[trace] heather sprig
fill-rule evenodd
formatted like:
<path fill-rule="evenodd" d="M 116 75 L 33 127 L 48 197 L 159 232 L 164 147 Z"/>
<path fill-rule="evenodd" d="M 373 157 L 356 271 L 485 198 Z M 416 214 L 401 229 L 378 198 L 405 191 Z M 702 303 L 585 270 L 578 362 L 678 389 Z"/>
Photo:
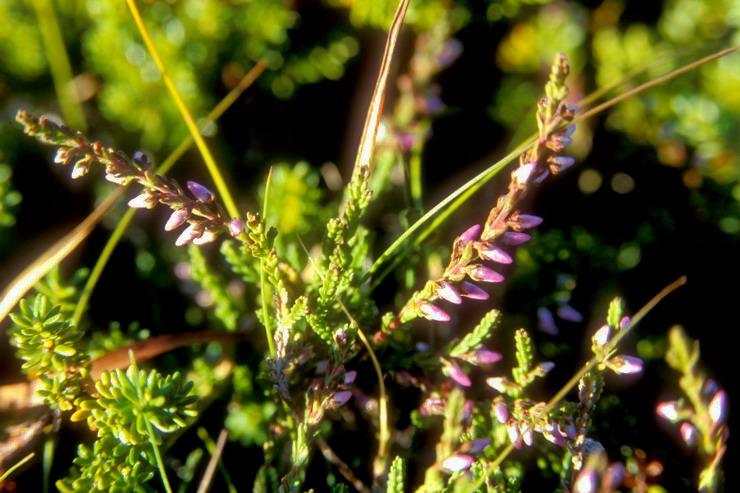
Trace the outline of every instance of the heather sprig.
<path fill-rule="evenodd" d="M 236 237 L 242 233 L 242 224 L 238 219 L 230 220 L 224 210 L 215 200 L 215 195 L 202 185 L 192 181 L 187 182 L 187 187 L 194 198 L 189 197 L 177 182 L 152 171 L 148 156 L 141 152 L 135 153 L 133 159 L 121 152 L 97 142 L 92 142 L 79 131 L 74 131 L 63 125 L 59 125 L 44 117 L 38 118 L 20 109 L 15 117 L 24 127 L 24 132 L 39 139 L 43 143 L 59 146 L 54 163 L 65 165 L 73 164 L 72 179 L 86 175 L 92 165 L 96 163 L 105 167 L 105 179 L 121 186 L 126 186 L 135 181 L 144 188 L 144 192 L 129 201 L 129 207 L 151 209 L 158 203 L 168 206 L 174 211 L 165 225 L 165 230 L 170 231 L 188 223 L 188 227 L 182 232 L 176 241 L 176 245 L 180 246 L 191 242 L 198 245 L 213 241 L 219 234 L 228 231 Z"/>
<path fill-rule="evenodd" d="M 436 321 L 449 321 L 451 315 L 434 303 L 441 299 L 458 305 L 464 297 L 481 300 L 488 299 L 488 293 L 470 281 L 496 283 L 504 280 L 503 276 L 482 263 L 488 261 L 508 265 L 514 261 L 511 256 L 502 246 L 517 246 L 530 240 L 529 234 L 523 232 L 539 225 L 543 221 L 539 217 L 520 213 L 515 207 L 528 189 L 546 179 L 550 173 L 556 174 L 571 166 L 575 162 L 572 158 L 561 155 L 564 149 L 572 140 L 571 136 L 575 127 L 568 124 L 575 116 L 576 108 L 565 104 L 568 91 L 565 80 L 570 70 L 566 56 L 561 53 L 556 56 L 551 69 L 550 79 L 545 88 L 545 95 L 538 104 L 537 118 L 539 133 L 537 141 L 533 147 L 521 155 L 518 168 L 512 172 L 508 192 L 499 198 L 496 205 L 490 212 L 484 226 L 474 225 L 457 237 L 453 244 L 450 262 L 438 279 L 428 281 L 422 290 L 416 292 L 384 330 L 390 332 L 419 316 Z M 377 333 L 376 342 L 383 341 L 383 333 Z"/>
<path fill-rule="evenodd" d="M 699 343 L 689 338 L 681 326 L 674 326 L 669 333 L 669 347 L 665 357 L 667 364 L 680 373 L 679 386 L 686 397 L 658 404 L 656 411 L 659 416 L 675 424 L 680 423 L 679 429 L 682 440 L 687 447 L 696 449 L 701 461 L 701 469 L 698 476 L 697 487 L 700 492 L 720 492 L 723 484 L 722 460 L 727 449 L 727 441 L 729 436 L 728 419 L 729 398 L 727 392 L 719 387 L 715 381 L 708 378 L 700 368 L 700 356 Z"/>

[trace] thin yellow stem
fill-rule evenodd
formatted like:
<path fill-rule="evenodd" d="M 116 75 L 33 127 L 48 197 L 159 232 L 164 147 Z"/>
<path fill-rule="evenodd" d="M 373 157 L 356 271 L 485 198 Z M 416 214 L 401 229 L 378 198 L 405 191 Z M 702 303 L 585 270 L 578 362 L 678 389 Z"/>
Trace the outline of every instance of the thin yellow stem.
<path fill-rule="evenodd" d="M 232 217 L 239 217 L 238 209 L 218 166 L 202 136 L 194 119 L 176 87 L 159 54 L 145 26 L 142 18 L 134 0 L 126 0 L 138 29 L 150 53 L 161 73 L 166 85 L 172 96 L 191 135 L 199 149 L 228 213 Z"/>
<path fill-rule="evenodd" d="M 34 0 L 33 4 L 38 21 L 42 40 L 45 50 L 56 93 L 64 119 L 69 125 L 82 131 L 86 131 L 86 120 L 79 102 L 79 98 L 73 87 L 73 73 L 63 38 L 52 2 L 48 0 Z"/>
<path fill-rule="evenodd" d="M 12 466 L 0 476 L 0 485 L 14 472 L 19 468 L 29 461 L 34 458 L 35 454 L 32 452 L 26 456 L 18 462 Z"/>

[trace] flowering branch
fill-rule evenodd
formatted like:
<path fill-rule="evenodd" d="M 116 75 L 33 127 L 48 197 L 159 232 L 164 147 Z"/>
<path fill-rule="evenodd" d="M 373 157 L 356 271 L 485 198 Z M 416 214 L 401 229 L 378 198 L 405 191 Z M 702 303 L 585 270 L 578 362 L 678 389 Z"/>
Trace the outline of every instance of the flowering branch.
<path fill-rule="evenodd" d="M 495 207 L 491 211 L 482 229 L 479 224 L 471 227 L 455 239 L 449 264 L 438 279 L 428 281 L 422 290 L 416 292 L 384 329 L 375 336 L 375 342 L 381 342 L 388 333 L 414 318 L 421 317 L 437 321 L 449 321 L 450 315 L 434 303 L 440 299 L 459 305 L 464 297 L 483 300 L 488 298 L 488 293 L 467 280 L 496 283 L 505 280 L 502 275 L 481 263 L 481 261 L 490 261 L 502 264 L 512 264 L 512 257 L 498 245 L 515 246 L 527 242 L 531 237 L 522 231 L 537 227 L 543 221 L 539 217 L 520 213 L 515 207 L 531 186 L 542 182 L 551 173 L 555 174 L 571 166 L 574 159 L 560 155 L 570 142 L 574 127 L 567 124 L 574 119 L 576 108 L 565 104 L 568 91 L 564 81 L 570 71 L 566 56 L 560 52 L 555 58 L 549 80 L 545 88 L 546 95 L 539 102 L 537 115 L 539 138 L 535 145 L 520 157 L 520 166 L 512 173 L 508 192 L 499 198 Z"/>

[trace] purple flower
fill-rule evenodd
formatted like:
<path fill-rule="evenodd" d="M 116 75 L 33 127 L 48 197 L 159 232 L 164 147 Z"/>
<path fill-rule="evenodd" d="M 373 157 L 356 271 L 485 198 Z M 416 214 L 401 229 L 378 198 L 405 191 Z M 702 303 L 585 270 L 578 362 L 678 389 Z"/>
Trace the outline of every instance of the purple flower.
<path fill-rule="evenodd" d="M 576 439 L 578 435 L 575 426 L 571 423 L 569 423 L 564 425 L 558 424 L 558 429 L 560 432 L 560 434 L 572 440 Z"/>
<path fill-rule="evenodd" d="M 708 407 L 710 418 L 715 425 L 721 425 L 726 421 L 728 404 L 727 394 L 723 389 L 714 395 Z"/>
<path fill-rule="evenodd" d="M 471 387 L 471 381 L 468 375 L 461 369 L 459 365 L 452 361 L 445 361 L 445 364 L 442 369 L 443 374 L 451 378 L 458 384 L 465 387 Z"/>
<path fill-rule="evenodd" d="M 444 415 L 446 408 L 446 404 L 444 400 L 438 396 L 433 396 L 426 399 L 422 404 L 420 408 L 420 412 L 422 416 L 439 415 Z"/>
<path fill-rule="evenodd" d="M 454 304 L 460 304 L 462 301 L 461 296 L 453 286 L 452 284 L 446 281 L 440 281 L 438 284 L 437 295 L 446 300 Z"/>
<path fill-rule="evenodd" d="M 127 206 L 134 208 L 144 208 L 151 209 L 156 205 L 157 201 L 151 196 L 147 193 L 142 193 L 129 201 Z"/>
<path fill-rule="evenodd" d="M 191 224 L 183 231 L 175 242 L 176 246 L 182 246 L 191 242 L 196 238 L 197 234 L 195 230 L 195 224 Z"/>
<path fill-rule="evenodd" d="M 507 422 L 509 417 L 508 409 L 503 401 L 499 400 L 494 404 L 494 414 L 499 423 L 503 424 Z"/>
<path fill-rule="evenodd" d="M 533 172 L 536 168 L 536 163 L 530 162 L 520 166 L 512 173 L 512 177 L 516 185 L 521 188 L 525 186 Z"/>
<path fill-rule="evenodd" d="M 603 348 L 608 342 L 610 337 L 611 331 L 611 327 L 607 324 L 603 324 L 592 337 L 592 342 L 596 347 Z"/>
<path fill-rule="evenodd" d="M 342 391 L 335 393 L 333 399 L 334 403 L 340 406 L 344 405 L 352 396 L 352 391 Z"/>
<path fill-rule="evenodd" d="M 502 249 L 490 243 L 484 242 L 479 242 L 477 245 L 480 256 L 484 259 L 499 263 L 506 264 L 512 263 L 512 257 Z"/>
<path fill-rule="evenodd" d="M 679 409 L 678 402 L 674 401 L 667 401 L 659 404 L 656 409 L 656 413 L 661 417 L 671 422 L 676 422 L 679 418 Z"/>
<path fill-rule="evenodd" d="M 516 421 L 512 419 L 508 422 L 507 427 L 507 432 L 509 439 L 514 445 L 517 449 L 521 447 L 520 435 L 519 434 L 519 427 Z"/>
<path fill-rule="evenodd" d="M 533 215 L 519 214 L 515 223 L 518 229 L 530 229 L 538 226 L 544 221 L 541 217 Z"/>
<path fill-rule="evenodd" d="M 602 491 L 611 492 L 617 490 L 624 480 L 626 470 L 622 463 L 617 462 L 609 465 L 601 480 Z"/>
<path fill-rule="evenodd" d="M 531 428 L 528 422 L 522 421 L 520 424 L 520 433 L 524 444 L 528 446 L 532 446 L 533 442 L 533 436 Z"/>
<path fill-rule="evenodd" d="M 464 245 L 478 238 L 481 229 L 480 225 L 477 224 L 472 226 L 462 233 L 458 238 Z"/>
<path fill-rule="evenodd" d="M 411 150 L 414 146 L 417 140 L 415 135 L 409 132 L 399 132 L 396 137 L 397 137 L 397 141 L 400 148 L 402 152 L 407 152 Z"/>
<path fill-rule="evenodd" d="M 575 159 L 571 157 L 561 156 L 551 156 L 548 160 L 550 170 L 554 175 L 569 168 L 575 163 Z"/>
<path fill-rule="evenodd" d="M 597 473 L 593 468 L 587 467 L 579 474 L 574 484 L 573 493 L 594 493 L 598 490 L 599 484 Z"/>
<path fill-rule="evenodd" d="M 485 300 L 489 298 L 488 293 L 476 285 L 466 281 L 462 283 L 462 295 L 469 298 L 479 300 Z"/>
<path fill-rule="evenodd" d="M 619 326 L 620 330 L 625 330 L 630 326 L 631 322 L 631 318 L 627 316 L 624 316 L 620 321 L 620 322 Z"/>
<path fill-rule="evenodd" d="M 357 373 L 357 372 L 353 370 L 346 373 L 343 381 L 345 385 L 349 385 L 353 383 L 356 377 Z"/>
<path fill-rule="evenodd" d="M 213 231 L 207 230 L 199 236 L 195 237 L 192 241 L 194 245 L 201 245 L 206 244 L 215 240 L 217 236 Z"/>
<path fill-rule="evenodd" d="M 507 387 L 506 383 L 506 379 L 503 377 L 490 377 L 486 379 L 486 383 L 491 387 L 501 393 L 505 392 Z"/>
<path fill-rule="evenodd" d="M 184 224 L 190 215 L 189 211 L 187 207 L 183 207 L 174 211 L 171 215 L 164 227 L 165 231 L 171 231 L 175 229 Z"/>
<path fill-rule="evenodd" d="M 450 315 L 446 312 L 440 308 L 428 302 L 422 301 L 419 306 L 419 311 L 422 316 L 430 320 L 439 321 L 450 321 Z"/>
<path fill-rule="evenodd" d="M 228 226 L 230 234 L 233 236 L 238 236 L 242 234 L 244 230 L 243 223 L 237 218 L 233 218 L 230 222 Z"/>
<path fill-rule="evenodd" d="M 572 307 L 566 304 L 561 304 L 557 311 L 558 316 L 562 319 L 571 322 L 578 323 L 583 321 L 583 315 Z"/>
<path fill-rule="evenodd" d="M 472 456 L 464 454 L 454 454 L 443 461 L 441 465 L 446 470 L 450 472 L 457 472 L 466 470 L 470 468 L 475 460 Z"/>
<path fill-rule="evenodd" d="M 555 366 L 555 362 L 544 362 L 537 365 L 536 369 L 537 371 L 538 369 L 541 374 L 545 375 L 551 371 Z"/>
<path fill-rule="evenodd" d="M 643 363 L 641 359 L 631 356 L 626 356 L 620 355 L 612 358 L 606 363 L 616 374 L 635 374 L 641 372 L 643 368 Z"/>
<path fill-rule="evenodd" d="M 150 167 L 150 161 L 149 156 L 145 153 L 141 151 L 136 151 L 133 156 L 132 162 L 140 169 L 145 170 Z"/>
<path fill-rule="evenodd" d="M 500 353 L 486 349 L 487 348 L 480 348 L 473 353 L 473 359 L 475 363 L 482 364 L 492 364 L 500 361 L 503 357 Z"/>
<path fill-rule="evenodd" d="M 205 187 L 196 182 L 192 181 L 189 181 L 186 183 L 188 188 L 198 201 L 205 203 L 211 203 L 214 199 L 214 194 L 209 190 Z"/>
<path fill-rule="evenodd" d="M 560 332 L 555 322 L 553 315 L 551 311 L 545 307 L 539 307 L 537 310 L 538 326 L 541 331 L 547 334 L 552 335 L 556 335 Z"/>
<path fill-rule="evenodd" d="M 692 424 L 688 422 L 683 422 L 680 427 L 680 431 L 682 438 L 687 445 L 691 446 L 695 443 L 698 433 L 696 427 Z"/>
<path fill-rule="evenodd" d="M 483 452 L 483 450 L 491 444 L 491 440 L 486 438 L 483 438 L 465 442 L 460 446 L 459 451 L 466 454 L 470 454 L 477 455 Z"/>
<path fill-rule="evenodd" d="M 528 242 L 531 238 L 531 236 L 525 233 L 517 232 L 505 232 L 502 237 L 502 242 L 507 245 L 514 246 L 522 244 Z"/>
<path fill-rule="evenodd" d="M 439 54 L 437 59 L 439 66 L 443 69 L 449 67 L 460 55 L 462 51 L 462 43 L 455 39 L 450 39 L 444 43 L 443 47 Z"/>
<path fill-rule="evenodd" d="M 468 274 L 473 280 L 485 282 L 493 282 L 491 283 L 501 282 L 504 280 L 504 276 L 496 272 L 489 268 L 482 265 L 472 265 L 468 270 Z"/>
<path fill-rule="evenodd" d="M 552 422 L 550 421 L 546 423 L 545 428 L 542 432 L 543 436 L 549 441 L 554 444 L 558 446 L 565 446 L 566 442 L 563 436 L 558 429 L 558 427 Z"/>

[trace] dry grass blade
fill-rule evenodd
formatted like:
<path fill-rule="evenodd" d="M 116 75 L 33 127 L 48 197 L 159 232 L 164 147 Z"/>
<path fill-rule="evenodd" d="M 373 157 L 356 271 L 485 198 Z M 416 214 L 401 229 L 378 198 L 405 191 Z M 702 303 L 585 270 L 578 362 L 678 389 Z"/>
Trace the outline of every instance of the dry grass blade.
<path fill-rule="evenodd" d="M 369 166 L 371 161 L 374 149 L 385 97 L 385 90 L 398 38 L 408 6 L 410 0 L 401 0 L 399 4 L 389 31 L 380 70 L 373 93 L 360 142 L 354 168 L 355 172 L 363 165 Z"/>
<path fill-rule="evenodd" d="M 92 213 L 69 233 L 55 243 L 15 278 L 3 292 L 0 304 L 0 323 L 5 318 L 25 294 L 56 265 L 60 262 L 80 244 L 90 233 L 117 199 L 124 193 L 125 188 L 119 188 L 105 199 Z"/>
<path fill-rule="evenodd" d="M 221 458 L 222 453 L 228 437 L 228 432 L 224 427 L 219 434 L 216 447 L 207 466 L 204 476 L 199 485 L 196 493 L 205 493 L 210 490 L 214 477 L 216 469 Z"/>

